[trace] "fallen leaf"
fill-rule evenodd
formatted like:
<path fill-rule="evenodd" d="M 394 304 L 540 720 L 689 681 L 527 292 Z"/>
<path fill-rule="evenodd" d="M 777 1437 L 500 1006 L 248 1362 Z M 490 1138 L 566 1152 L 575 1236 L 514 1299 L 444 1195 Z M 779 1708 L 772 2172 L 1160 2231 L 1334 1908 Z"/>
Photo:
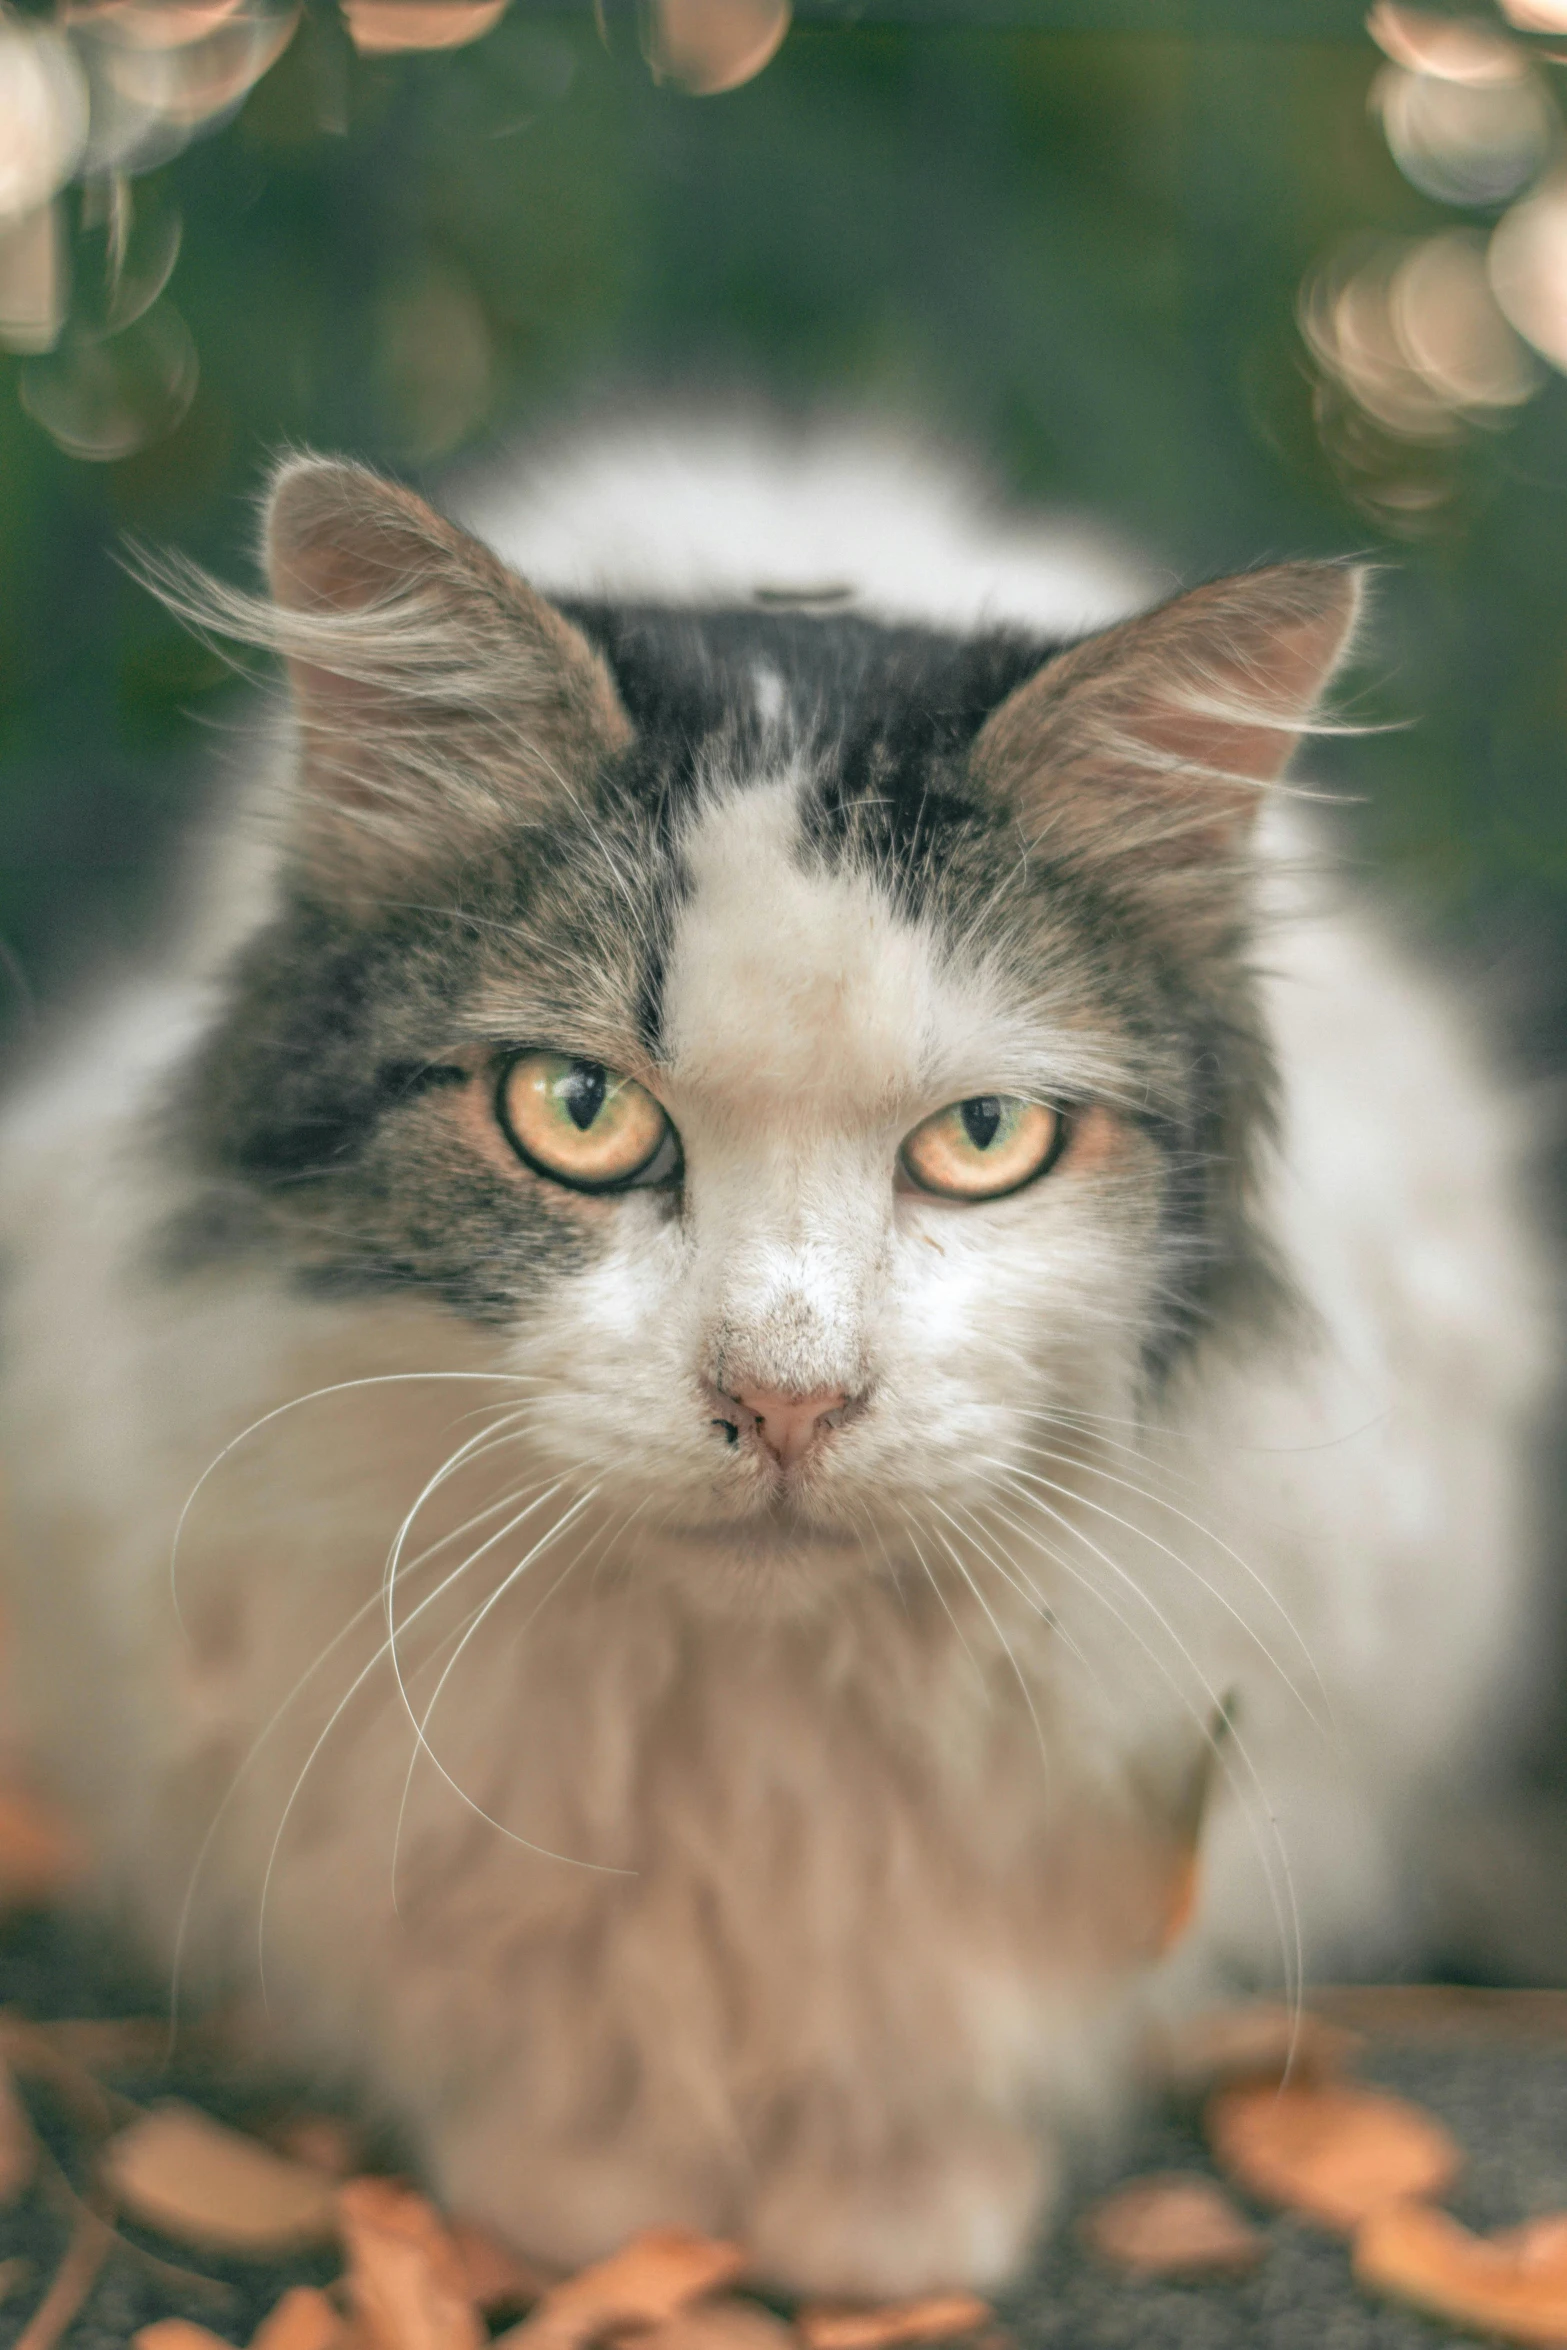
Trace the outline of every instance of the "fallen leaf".
<path fill-rule="evenodd" d="M 336 2350 L 346 2334 L 346 2320 L 325 2292 L 311 2286 L 294 2287 L 281 2297 L 251 2339 L 250 2350 Z"/>
<path fill-rule="evenodd" d="M 1205 2126 L 1217 2160 L 1235 2182 L 1264 2201 L 1280 2204 L 1338 2232 L 1350 2233 L 1369 2214 L 1393 2202 L 1442 2194 L 1455 2180 L 1461 2165 L 1460 2149 L 1445 2128 L 1424 2110 L 1387 2094 L 1336 2083 L 1245 2084 L 1222 2090 L 1208 2103 Z"/>
<path fill-rule="evenodd" d="M 285 2157 L 340 2180 L 353 2175 L 361 2166 L 362 2150 L 357 2134 L 347 2122 L 334 2115 L 307 2113 L 292 2115 L 267 2132 L 268 2140 Z"/>
<path fill-rule="evenodd" d="M 1257 2265 L 1267 2245 L 1218 2186 L 1203 2174 L 1172 2172 L 1135 2179 L 1090 2207 L 1079 2225 L 1090 2250 L 1114 2264 L 1145 2276 L 1191 2276 L 1240 2272 Z"/>
<path fill-rule="evenodd" d="M 27 2028 L 62 2061 L 92 2072 L 150 2068 L 166 2062 L 170 2046 L 170 2026 L 167 2017 L 108 2019 L 63 2019 Z"/>
<path fill-rule="evenodd" d="M 240 2254 L 270 2255 L 324 2239 L 332 2234 L 336 2216 L 336 2184 L 321 2174 L 280 2157 L 255 2140 L 230 2129 L 189 2105 L 170 2103 L 156 2107 L 109 2142 L 102 2157 L 103 2175 L 128 2214 L 182 2241 Z"/>
<path fill-rule="evenodd" d="M 1187 2094 L 1200 2094 L 1233 2080 L 1319 2079 L 1345 2071 L 1363 2047 L 1362 2036 L 1307 2012 L 1276 2003 L 1252 2002 L 1203 2012 L 1170 2029 L 1157 2054 L 1157 2069 L 1173 2088 Z"/>
<path fill-rule="evenodd" d="M 476 2223 L 456 2220 L 449 2223 L 450 2235 L 463 2269 L 468 2297 L 488 2316 L 517 2315 L 536 2304 L 561 2281 L 560 2270 L 549 2269 L 521 2257 Z"/>
<path fill-rule="evenodd" d="M 19 2077 L 45 2079 L 94 2137 L 107 2137 L 118 2119 L 112 2097 L 92 2071 L 61 2052 L 51 2033 L 7 2011 L 0 2014 L 0 2059 Z"/>
<path fill-rule="evenodd" d="M 10 2350 L 55 2350 L 88 2297 L 114 2238 L 113 2232 L 102 2215 L 81 2204 L 77 2211 L 67 2248 L 44 2297 L 25 2326 L 14 2338 Z"/>
<path fill-rule="evenodd" d="M 1511 2229 L 1497 2232 L 1488 2241 L 1516 2256 L 1525 2268 L 1560 2267 L 1567 2273 L 1567 2213 L 1553 2213 L 1536 2217 Z"/>
<path fill-rule="evenodd" d="M 0 1788 L 0 1906 L 24 1906 L 49 1902 L 74 1885 L 85 1871 L 85 1850 L 64 1819 L 39 1797 L 17 1787 Z"/>
<path fill-rule="evenodd" d="M 747 2256 L 739 2246 L 675 2228 L 645 2230 L 631 2237 L 621 2250 L 554 2287 L 527 2319 L 500 2338 L 508 2350 L 573 2350 L 619 2330 L 655 2326 L 672 2318 L 689 2303 L 736 2281 L 747 2267 Z"/>
<path fill-rule="evenodd" d="M 1445 2213 L 1410 2201 L 1371 2213 L 1357 2233 L 1353 2253 L 1354 2275 L 1362 2285 L 1398 2298 L 1440 2318 L 1526 2345 L 1557 2345 L 1567 2340 L 1567 2218 L 1554 2216 L 1494 2238 L 1477 2237 Z"/>
<path fill-rule="evenodd" d="M 444 2223 L 426 2198 L 395 2181 L 363 2177 L 350 2181 L 338 2190 L 337 2204 L 348 2260 L 348 2290 L 361 2350 L 481 2350 L 487 2336 L 468 2294 L 463 2262 Z"/>
<path fill-rule="evenodd" d="M 37 2165 L 38 2149 L 30 2118 L 17 2089 L 9 2067 L 0 2061 L 0 2204 L 12 2201 L 30 2183 Z"/>
<path fill-rule="evenodd" d="M 798 2338 L 788 2325 L 758 2304 L 733 2298 L 693 2303 L 665 2322 L 621 2337 L 626 2350 L 793 2350 Z"/>
<path fill-rule="evenodd" d="M 944 2341 L 972 2334 L 993 2319 L 990 2305 L 970 2293 L 935 2294 L 878 2305 L 811 2304 L 797 2312 L 796 2324 L 810 2350 L 889 2350 L 889 2346 Z"/>
<path fill-rule="evenodd" d="M 203 2326 L 183 2318 L 177 2317 L 155 2321 L 141 2328 L 132 2336 L 132 2350 L 234 2350 L 232 2346 Z"/>

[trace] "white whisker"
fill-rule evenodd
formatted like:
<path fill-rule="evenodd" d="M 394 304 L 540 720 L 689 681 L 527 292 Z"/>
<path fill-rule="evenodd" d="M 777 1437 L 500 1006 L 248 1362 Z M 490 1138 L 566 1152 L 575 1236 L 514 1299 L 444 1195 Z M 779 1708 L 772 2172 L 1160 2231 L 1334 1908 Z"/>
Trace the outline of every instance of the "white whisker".
<path fill-rule="evenodd" d="M 181 1610 L 177 1584 L 177 1560 L 183 1532 L 189 1513 L 207 1482 L 235 1450 L 268 1425 L 305 1405 L 338 1394 L 390 1384 L 455 1381 L 514 1385 L 535 1383 L 531 1374 L 499 1373 L 490 1374 L 441 1371 L 377 1374 L 333 1382 L 297 1396 L 259 1416 L 224 1445 L 198 1477 L 180 1511 L 172 1538 L 169 1571 L 171 1600 L 176 1621 L 183 1635 L 189 1638 Z"/>
<path fill-rule="evenodd" d="M 1199 1723 L 1227 1778 L 1231 1776 L 1227 1759 L 1215 1737 L 1213 1723 L 1228 1717 L 1225 1698 L 1215 1691 L 1178 1634 L 1134 1577 L 1069 1520 L 1016 1481 L 1008 1469 L 1006 1481 L 1020 1499 L 1072 1535 L 1117 1577 L 1152 1615 L 1192 1675 L 1209 1708 L 1206 1718 L 1199 1713 L 1164 1661 L 1109 1602 L 1092 1578 L 1076 1570 L 1054 1546 L 1038 1545 L 1057 1565 L 1109 1611 L 1113 1619 L 1137 1644 L 1195 1722 Z M 1240 1806 L 1261 1865 L 1275 1919 L 1288 1996 L 1297 2015 L 1303 1998 L 1304 1944 L 1287 1848 L 1257 1767 L 1242 1736 L 1232 1726 L 1227 1743 L 1244 1769 L 1267 1819 L 1284 1882 L 1286 1901 L 1281 1905 L 1273 1872 L 1245 1802 Z M 1016 1524 L 1025 1539 L 1037 1540 L 1023 1525 Z"/>
<path fill-rule="evenodd" d="M 1017 1472 L 1078 1507 L 1085 1508 L 1147 1544 L 1186 1574 L 1226 1612 L 1252 1642 L 1319 1735 L 1328 1735 L 1312 1706 L 1260 1634 L 1222 1590 L 1189 1561 L 1151 1532 L 1080 1491 L 1020 1467 Z M 1272 1596 L 1262 1582 L 1233 1551 L 1193 1520 L 1176 1511 L 1194 1530 L 1210 1539 L 1255 1581 L 1271 1601 Z M 1036 1446 L 1034 1456 L 1062 1461 L 1067 1458 Z M 1313 1673 L 1317 1670 L 1303 1640 L 1295 1633 Z M 1279 1611 L 1293 1634 L 1296 1630 L 1286 1612 L 1280 1606 Z M 1089 1475 L 1104 1474 L 1088 1464 L 1068 1464 L 1087 1467 Z M 1144 1494 L 1156 1506 L 1171 1508 L 1150 1494 Z M 1127 1480 L 1113 1479 L 1115 1483 L 1126 1487 Z M 1326 1688 L 1322 1692 L 1326 1703 Z"/>

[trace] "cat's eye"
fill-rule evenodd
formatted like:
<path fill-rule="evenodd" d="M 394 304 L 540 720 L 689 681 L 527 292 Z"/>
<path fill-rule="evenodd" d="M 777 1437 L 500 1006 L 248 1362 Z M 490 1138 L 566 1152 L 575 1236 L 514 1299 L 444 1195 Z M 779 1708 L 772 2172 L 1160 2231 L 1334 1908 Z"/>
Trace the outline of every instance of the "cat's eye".
<path fill-rule="evenodd" d="M 981 1095 L 955 1103 L 923 1121 L 903 1142 L 899 1156 L 903 1171 L 917 1188 L 943 1197 L 973 1201 L 991 1199 L 1015 1191 L 1047 1171 L 1059 1155 L 1067 1131 L 1062 1113 L 1046 1105 L 1011 1096 Z"/>
<path fill-rule="evenodd" d="M 539 1173 L 579 1190 L 598 1192 L 671 1181 L 680 1171 L 679 1137 L 663 1109 L 642 1086 L 596 1061 L 536 1049 L 514 1056 L 501 1071 L 495 1107 L 501 1128 L 520 1157 Z"/>

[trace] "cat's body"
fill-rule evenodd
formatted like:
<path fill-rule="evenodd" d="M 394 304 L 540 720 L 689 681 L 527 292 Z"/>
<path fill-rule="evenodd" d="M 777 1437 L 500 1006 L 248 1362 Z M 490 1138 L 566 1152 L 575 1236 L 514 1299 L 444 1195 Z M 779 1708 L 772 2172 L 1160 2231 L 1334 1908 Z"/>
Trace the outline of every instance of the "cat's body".
<path fill-rule="evenodd" d="M 1015 547 L 993 576 L 1011 634 L 963 640 L 793 612 L 667 618 L 601 461 L 592 497 L 626 535 L 538 573 L 578 593 L 626 578 L 636 609 L 572 603 L 566 627 L 408 503 L 327 467 L 284 475 L 272 569 L 311 749 L 294 840 L 232 895 L 242 978 L 183 973 L 119 1000 L 13 1108 L 3 1147 L 4 1461 L 22 1678 L 41 1751 L 92 1829 L 105 1883 L 164 1956 L 267 1997 L 287 2053 L 353 2075 L 414 2131 L 446 2196 L 539 2253 L 576 2260 L 657 2219 L 741 2233 L 767 2273 L 813 2290 L 895 2290 L 1006 2274 L 1043 2208 L 1051 2127 L 1094 2095 L 1119 2010 L 1178 1926 L 1214 1716 L 1236 1714 L 1203 1826 L 1198 1911 L 1174 1962 L 1195 1983 L 1226 1959 L 1262 1973 L 1387 1947 L 1405 1930 L 1424 1824 L 1491 1754 L 1533 1622 L 1525 1442 L 1548 1366 L 1547 1268 L 1521 1203 L 1524 1133 L 1475 1032 L 1366 919 L 1291 872 L 1280 825 L 1245 874 L 1235 775 L 1278 766 L 1344 638 L 1343 575 L 1303 569 L 1188 600 L 1114 652 L 1040 667 L 1084 579 Z M 604 1197 L 550 1182 L 511 1140 L 505 1089 L 534 1046 L 636 1077 L 672 1120 L 650 1174 Z M 930 1197 L 909 1151 L 953 1103 L 1053 1103 L 1060 1162 L 996 1196 Z M 820 514 L 785 482 L 775 549 L 747 511 L 744 567 L 773 592 L 854 581 L 856 516 Z M 986 575 L 949 514 L 933 523 L 935 619 Z M 574 510 L 564 490 L 498 536 L 542 561 Z M 698 605 L 735 590 L 722 554 L 672 570 Z M 431 599 L 369 639 L 410 576 Z M 1128 796 L 1105 828 L 1093 762 Z M 1274 909 L 1248 949 L 1239 906 Z"/>

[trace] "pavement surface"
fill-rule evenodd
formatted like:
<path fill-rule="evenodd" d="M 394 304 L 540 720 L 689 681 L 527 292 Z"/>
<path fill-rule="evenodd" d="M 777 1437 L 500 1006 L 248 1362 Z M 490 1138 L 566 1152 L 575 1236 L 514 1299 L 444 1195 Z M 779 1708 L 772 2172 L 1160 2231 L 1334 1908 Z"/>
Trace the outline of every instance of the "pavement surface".
<path fill-rule="evenodd" d="M 1259 2269 L 1241 2280 L 1193 2285 L 1140 2283 L 1105 2267 L 1077 2246 L 1070 2213 L 1023 2286 L 1001 2309 L 1020 2350 L 1435 2350 L 1470 2339 L 1418 2316 L 1371 2302 L 1352 2284 L 1345 2247 L 1290 2219 L 1254 2213 L 1271 2247 Z M 1567 2036 L 1532 2041 L 1372 2042 L 1356 2073 L 1426 2104 L 1447 2122 L 1469 2154 L 1466 2174 L 1450 2203 L 1460 2218 L 1479 2229 L 1502 2227 L 1542 2211 L 1567 2210 Z M 64 2338 L 68 2350 L 122 2350 L 138 2327 L 160 2316 L 197 2320 L 231 2343 L 243 2344 L 289 2283 L 329 2281 L 338 2264 L 329 2254 L 281 2264 L 198 2256 L 142 2230 L 126 2228 L 130 2249 L 113 2249 L 90 2298 Z M 156 2015 L 158 1988 L 109 1942 L 61 1918 L 39 1915 L 11 1921 L 0 1934 L 0 2005 L 36 2019 Z M 0 2305 L 0 2350 L 19 2340 L 53 2276 L 71 2231 L 63 2191 L 48 2167 L 26 2197 L 0 2211 L 0 2262 L 26 2262 Z M 190 2097 L 223 2119 L 255 2128 L 301 2102 L 284 2084 L 235 2084 L 189 2058 L 153 2075 L 116 2077 L 129 2095 Z M 1117 2178 L 1152 2169 L 1211 2170 L 1194 2116 L 1152 2116 L 1095 2193 Z M 29 2102 L 46 2144 L 68 2175 L 80 2167 L 80 2135 L 48 2094 L 29 2087 Z M 180 2278 L 161 2262 L 196 2266 L 207 2281 Z"/>

